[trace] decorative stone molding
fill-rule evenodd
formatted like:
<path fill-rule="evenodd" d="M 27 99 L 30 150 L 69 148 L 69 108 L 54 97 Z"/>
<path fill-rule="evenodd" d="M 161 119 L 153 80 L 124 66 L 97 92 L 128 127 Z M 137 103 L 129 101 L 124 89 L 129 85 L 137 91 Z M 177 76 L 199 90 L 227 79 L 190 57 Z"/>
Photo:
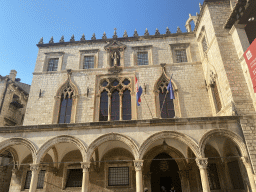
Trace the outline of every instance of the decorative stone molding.
<path fill-rule="evenodd" d="M 84 171 L 88 172 L 90 167 L 90 162 L 81 162 L 81 167 Z"/>
<path fill-rule="evenodd" d="M 142 143 L 142 144 L 139 151 L 139 159 L 143 159 L 144 156 L 152 144 L 157 141 L 160 140 L 171 138 L 178 140 L 182 142 L 188 146 L 192 150 L 196 157 L 201 157 L 201 155 L 199 149 L 199 148 L 196 142 L 188 136 L 178 132 L 172 131 L 161 131 L 163 132 L 159 132 L 152 135 Z"/>
<path fill-rule="evenodd" d="M 241 157 L 241 159 L 245 167 L 250 168 L 251 168 L 251 166 L 250 161 L 248 156 L 244 157 Z"/>
<path fill-rule="evenodd" d="M 27 147 L 31 153 L 32 155 L 33 162 L 35 162 L 36 156 L 36 148 L 33 143 L 32 143 L 28 140 L 24 138 L 13 138 L 5 140 L 0 143 L 0 154 L 8 148 L 15 145 L 22 145 Z"/>
<path fill-rule="evenodd" d="M 41 146 L 37 153 L 37 156 L 36 163 L 39 163 L 44 156 L 49 150 L 51 147 L 57 144 L 62 143 L 71 143 L 76 145 L 80 151 L 84 162 L 87 158 L 87 154 L 86 152 L 87 150 L 84 144 L 79 139 L 72 136 L 67 135 L 63 135 L 51 139 L 45 143 L 45 144 Z"/>
<path fill-rule="evenodd" d="M 208 158 L 197 158 L 196 161 L 197 165 L 199 168 L 200 169 L 206 169 L 208 164 Z"/>
<path fill-rule="evenodd" d="M 97 148 L 102 144 L 109 141 L 118 141 L 122 142 L 127 145 L 130 149 L 135 159 L 138 159 L 139 156 L 138 151 L 138 147 L 136 143 L 130 138 L 126 136 L 116 133 L 110 133 L 102 136 L 93 141 L 88 148 L 87 157 L 87 161 L 89 161 L 90 160 L 92 155 L 96 148 Z"/>
<path fill-rule="evenodd" d="M 30 164 L 30 170 L 33 172 L 39 172 L 40 170 L 40 164 Z"/>
<path fill-rule="evenodd" d="M 98 63 L 99 53 L 99 49 L 92 49 L 88 50 L 79 50 L 80 54 L 79 69 L 83 69 L 84 62 L 85 56 L 93 56 L 94 58 L 94 68 L 98 68 Z"/>
<path fill-rule="evenodd" d="M 134 162 L 135 171 L 141 171 L 142 169 L 144 160 L 136 160 L 132 161 Z"/>
<path fill-rule="evenodd" d="M 243 140 L 240 136 L 233 132 L 229 130 L 225 129 L 217 129 L 209 131 L 203 135 L 199 143 L 199 148 L 200 152 L 202 155 L 202 157 L 205 157 L 205 152 L 204 154 L 205 148 L 205 147 L 208 142 L 211 138 L 219 136 L 223 137 L 227 137 L 228 138 L 236 144 L 241 152 L 242 156 L 243 156 L 247 157 L 248 155 L 246 146 Z"/>

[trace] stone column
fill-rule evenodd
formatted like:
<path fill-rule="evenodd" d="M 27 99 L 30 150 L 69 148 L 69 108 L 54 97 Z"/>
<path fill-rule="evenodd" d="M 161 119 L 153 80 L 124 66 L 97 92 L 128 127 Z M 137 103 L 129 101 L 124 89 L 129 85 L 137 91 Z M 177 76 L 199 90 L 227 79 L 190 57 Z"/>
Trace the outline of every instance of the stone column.
<path fill-rule="evenodd" d="M 203 192 L 210 192 L 209 182 L 208 179 L 207 168 L 208 162 L 208 158 L 198 158 L 197 157 L 196 162 L 199 168 L 200 172 L 201 179 Z"/>
<path fill-rule="evenodd" d="M 119 108 L 120 112 L 119 110 L 120 118 L 118 119 L 123 120 L 123 109 L 122 111 L 123 105 L 122 107 L 123 101 L 123 93 L 121 92 L 119 93 L 120 99 L 120 107 Z"/>
<path fill-rule="evenodd" d="M 136 192 L 143 192 L 143 185 L 142 176 L 142 172 L 143 160 L 134 160 L 134 165 L 136 173 Z"/>
<path fill-rule="evenodd" d="M 83 175 L 82 184 L 82 188 L 81 192 L 89 192 L 89 174 L 90 162 L 83 162 L 82 161 L 81 166 L 83 170 Z"/>
<path fill-rule="evenodd" d="M 191 191 L 190 190 L 189 185 L 189 170 L 182 170 L 178 171 L 180 178 L 182 187 L 182 191 L 187 192 Z"/>
<path fill-rule="evenodd" d="M 254 179 L 254 176 L 250 162 L 248 157 L 241 157 L 241 159 L 246 169 L 249 181 L 251 187 L 251 191 L 253 192 L 256 192 L 256 187 Z"/>
<path fill-rule="evenodd" d="M 108 93 L 108 121 L 111 121 L 111 93 Z"/>
<path fill-rule="evenodd" d="M 39 164 L 32 164 L 30 165 L 30 169 L 32 172 L 32 176 L 30 186 L 29 192 L 36 192 L 37 185 L 39 172 L 40 172 L 40 168 Z"/>

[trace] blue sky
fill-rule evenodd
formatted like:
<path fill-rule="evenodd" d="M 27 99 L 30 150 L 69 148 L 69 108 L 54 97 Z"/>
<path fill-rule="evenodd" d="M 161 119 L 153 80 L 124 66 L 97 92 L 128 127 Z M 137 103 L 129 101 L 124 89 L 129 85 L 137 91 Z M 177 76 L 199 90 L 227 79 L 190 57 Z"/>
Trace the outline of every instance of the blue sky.
<path fill-rule="evenodd" d="M 113 35 L 114 28 L 117 28 L 117 34 L 120 38 L 127 29 L 128 36 L 132 36 L 135 29 L 137 29 L 139 35 L 143 35 L 147 27 L 150 34 L 154 34 L 157 27 L 161 34 L 165 32 L 167 25 L 171 32 L 175 33 L 178 25 L 184 33 L 185 30 L 185 23 L 188 18 L 190 13 L 194 16 L 199 10 L 198 2 L 203 3 L 203 0 L 109 0 L 17 0 L 0 0 L 0 75 L 4 76 L 9 74 L 11 69 L 18 70 L 17 78 L 20 78 L 23 83 L 31 84 L 35 64 L 38 51 L 37 44 L 42 36 L 45 43 L 49 42 L 52 35 L 55 42 L 59 41 L 63 34 L 65 41 L 69 41 L 71 36 L 74 34 L 75 40 L 79 40 L 84 32 L 86 39 L 91 39 L 92 34 L 95 33 L 97 38 L 101 38 L 104 30 L 109 38 Z"/>

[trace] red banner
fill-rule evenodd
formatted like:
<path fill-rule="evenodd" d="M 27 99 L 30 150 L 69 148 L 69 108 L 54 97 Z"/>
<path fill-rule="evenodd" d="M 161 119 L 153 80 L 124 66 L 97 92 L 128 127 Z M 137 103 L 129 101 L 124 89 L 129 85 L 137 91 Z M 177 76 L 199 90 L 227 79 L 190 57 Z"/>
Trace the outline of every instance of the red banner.
<path fill-rule="evenodd" d="M 245 52 L 244 55 L 244 57 L 245 59 L 248 66 L 248 67 L 250 74 L 253 85 L 254 93 L 256 93 L 256 38 Z"/>

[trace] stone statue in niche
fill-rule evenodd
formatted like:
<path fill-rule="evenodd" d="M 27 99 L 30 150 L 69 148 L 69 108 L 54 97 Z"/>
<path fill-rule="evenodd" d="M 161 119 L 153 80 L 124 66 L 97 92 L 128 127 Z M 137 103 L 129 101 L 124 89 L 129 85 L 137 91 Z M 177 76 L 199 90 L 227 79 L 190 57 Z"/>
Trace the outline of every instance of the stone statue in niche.
<path fill-rule="evenodd" d="M 111 56 L 112 62 L 112 66 L 120 66 L 120 56 L 118 51 L 114 51 L 112 55 Z"/>

